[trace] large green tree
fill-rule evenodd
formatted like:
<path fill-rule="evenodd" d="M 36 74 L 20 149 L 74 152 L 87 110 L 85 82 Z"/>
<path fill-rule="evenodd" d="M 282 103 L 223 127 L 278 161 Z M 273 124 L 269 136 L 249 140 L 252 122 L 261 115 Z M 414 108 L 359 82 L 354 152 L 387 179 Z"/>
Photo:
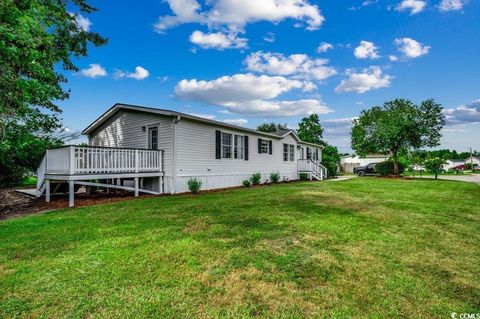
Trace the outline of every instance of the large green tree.
<path fill-rule="evenodd" d="M 441 130 L 446 122 L 442 112 L 443 107 L 432 99 L 424 101 L 419 105 L 416 105 L 410 101 L 405 99 L 396 99 L 391 101 L 384 103 L 383 107 L 377 106 L 367 110 L 362 111 L 360 117 L 354 121 L 352 129 L 352 147 L 359 155 L 364 156 L 371 153 L 381 153 L 390 154 L 394 162 L 394 174 L 398 176 L 398 156 L 400 152 L 406 152 L 412 149 L 418 149 L 422 147 L 431 147 L 438 146 L 441 138 Z"/>
<path fill-rule="evenodd" d="M 301 140 L 312 143 L 321 144 L 323 137 L 323 128 L 321 127 L 320 120 L 318 114 L 311 114 L 311 115 L 302 119 L 299 124 L 299 129 L 297 130 L 297 134 Z"/>
<path fill-rule="evenodd" d="M 257 126 L 256 130 L 259 131 L 269 133 L 273 133 L 281 131 L 285 131 L 289 130 L 287 124 L 275 123 L 276 122 L 271 122 L 269 123 L 263 123 Z"/>
<path fill-rule="evenodd" d="M 61 127 L 60 118 L 61 110 L 57 103 L 68 98 L 70 92 L 62 86 L 66 82 L 65 71 L 79 71 L 73 61 L 88 54 L 88 44 L 96 46 L 105 44 L 107 40 L 96 33 L 89 31 L 87 26 L 79 23 L 82 14 L 87 14 L 96 10 L 84 0 L 1 0 L 0 6 L 0 157 L 9 159 L 6 163 L 2 163 L 2 174 L 6 175 L 24 170 L 24 160 L 14 160 L 19 153 L 29 157 L 28 149 L 32 147 L 32 143 L 39 146 L 42 154 L 46 146 L 57 143 L 58 139 L 53 134 Z M 33 156 L 29 159 L 38 162 L 41 158 Z M 33 143 L 40 140 L 44 142 Z"/>

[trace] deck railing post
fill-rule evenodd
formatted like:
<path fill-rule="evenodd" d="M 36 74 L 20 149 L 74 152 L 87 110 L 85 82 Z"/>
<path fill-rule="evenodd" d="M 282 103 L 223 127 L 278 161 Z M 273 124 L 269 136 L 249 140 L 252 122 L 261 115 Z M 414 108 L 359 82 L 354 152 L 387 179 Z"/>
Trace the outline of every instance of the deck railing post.
<path fill-rule="evenodd" d="M 75 172 L 75 146 L 69 146 L 69 175 L 73 175 Z"/>
<path fill-rule="evenodd" d="M 48 179 L 46 180 L 45 181 L 45 198 L 47 203 L 50 202 L 50 196 L 51 192 L 50 187 L 51 187 L 50 180 Z"/>
<path fill-rule="evenodd" d="M 75 191 L 74 182 L 75 181 L 71 180 L 68 182 L 69 186 L 69 207 L 74 207 L 74 199 Z"/>
<path fill-rule="evenodd" d="M 136 149 L 135 152 L 135 172 L 138 173 L 139 171 L 139 156 L 138 149 Z"/>
<path fill-rule="evenodd" d="M 136 177 L 134 179 L 134 196 L 137 197 L 139 196 L 139 179 L 140 178 Z"/>

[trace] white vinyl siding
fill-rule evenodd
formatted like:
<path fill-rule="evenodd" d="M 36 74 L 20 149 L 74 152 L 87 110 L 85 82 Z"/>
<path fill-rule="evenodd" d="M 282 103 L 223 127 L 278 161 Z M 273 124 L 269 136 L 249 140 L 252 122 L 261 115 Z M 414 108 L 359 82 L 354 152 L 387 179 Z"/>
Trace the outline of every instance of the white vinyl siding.
<path fill-rule="evenodd" d="M 286 178 L 292 180 L 297 179 L 297 162 L 284 162 L 282 157 L 283 153 L 283 143 L 292 144 L 296 148 L 297 142 L 291 134 L 282 139 L 272 139 L 272 156 L 265 156 L 265 154 L 258 154 L 258 138 L 268 140 L 263 135 L 220 127 L 184 119 L 177 124 L 177 187 L 177 192 L 183 192 L 188 191 L 186 184 L 190 177 L 196 177 L 201 179 L 203 183 L 202 188 L 207 189 L 237 186 L 242 185 L 242 181 L 251 177 L 254 172 L 260 172 L 262 176 L 262 181 L 267 180 L 272 172 L 280 172 L 281 179 Z M 216 130 L 234 135 L 249 136 L 249 156 L 248 160 L 215 160 L 215 135 Z"/>
<path fill-rule="evenodd" d="M 89 145 L 96 146 L 130 148 L 148 148 L 148 127 L 153 125 L 158 126 L 158 149 L 163 150 L 163 169 L 167 177 L 171 177 L 173 169 L 173 119 L 170 117 L 142 112 L 121 110 L 115 114 L 99 127 L 89 134 Z"/>

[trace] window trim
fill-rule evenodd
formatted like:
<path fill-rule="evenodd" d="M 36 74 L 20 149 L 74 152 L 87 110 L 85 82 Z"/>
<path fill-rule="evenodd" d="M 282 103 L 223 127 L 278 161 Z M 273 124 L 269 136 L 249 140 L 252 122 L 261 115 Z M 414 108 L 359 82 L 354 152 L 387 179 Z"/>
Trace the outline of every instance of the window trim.
<path fill-rule="evenodd" d="M 150 124 L 143 127 L 145 127 L 146 135 L 146 148 L 148 149 L 152 149 L 150 145 L 150 129 L 155 128 L 157 129 L 157 150 L 161 149 L 160 148 L 160 127 L 158 123 L 153 123 L 155 124 Z"/>
<path fill-rule="evenodd" d="M 282 156 L 283 162 L 286 163 L 291 163 L 295 162 L 295 151 L 296 149 L 294 144 L 287 143 L 283 143 Z M 287 159 L 286 161 L 285 159 L 285 155 Z M 286 148 L 286 153 L 285 150 L 285 146 Z"/>
<path fill-rule="evenodd" d="M 245 160 L 246 150 L 245 140 L 248 135 L 237 134 L 233 132 L 219 130 L 220 134 L 220 158 L 216 158 L 222 160 Z M 230 151 L 231 157 L 224 157 L 224 147 L 228 146 L 230 147 Z M 230 145 L 226 145 L 223 138 L 225 134 L 230 135 Z M 242 142 L 240 148 L 237 144 L 236 137 L 240 137 Z M 242 156 L 238 157 L 238 152 L 236 156 L 236 153 L 239 149 L 241 151 L 241 155 Z"/>
<path fill-rule="evenodd" d="M 245 158 L 245 135 L 233 134 L 233 159 L 244 160 Z M 241 141 L 242 146 L 240 148 L 237 144 L 237 137 L 239 137 L 242 142 Z M 238 157 L 238 154 L 242 155 L 240 156 L 242 157 Z M 237 151 L 241 150 L 240 151 L 240 152 Z"/>
<path fill-rule="evenodd" d="M 233 159 L 233 145 L 234 143 L 233 138 L 234 134 L 222 131 L 221 132 L 220 144 L 221 152 L 221 159 Z M 229 145 L 224 144 L 224 134 L 227 135 L 227 134 L 230 135 L 230 145 Z M 228 147 L 229 146 L 230 150 L 230 157 L 224 157 L 224 147 Z"/>

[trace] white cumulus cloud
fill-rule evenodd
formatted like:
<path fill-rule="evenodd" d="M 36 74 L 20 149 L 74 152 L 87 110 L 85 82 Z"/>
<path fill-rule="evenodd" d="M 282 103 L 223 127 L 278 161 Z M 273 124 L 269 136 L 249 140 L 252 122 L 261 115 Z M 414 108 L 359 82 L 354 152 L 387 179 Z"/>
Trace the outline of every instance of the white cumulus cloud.
<path fill-rule="evenodd" d="M 209 49 L 212 48 L 221 50 L 225 49 L 234 48 L 245 48 L 247 44 L 247 39 L 237 37 L 237 35 L 233 33 L 225 34 L 220 32 L 204 33 L 200 31 L 194 31 L 190 36 L 190 42 L 199 46 L 205 49 Z"/>
<path fill-rule="evenodd" d="M 269 21 L 275 23 L 281 22 L 286 19 L 292 19 L 305 23 L 307 29 L 312 30 L 318 29 L 322 25 L 324 18 L 318 6 L 310 4 L 307 0 L 264 0 L 260 1 L 254 0 L 212 0 L 205 2 L 209 7 L 204 8 L 195 0 L 167 0 L 173 15 L 161 16 L 155 26 L 156 32 L 163 32 L 168 29 L 177 25 L 187 23 L 197 23 L 204 24 L 214 27 L 226 27 L 232 30 L 243 30 L 246 24 L 261 21 Z"/>
<path fill-rule="evenodd" d="M 274 53 L 258 51 L 251 54 L 244 60 L 248 70 L 263 73 L 275 75 L 290 76 L 312 80 L 324 80 L 336 74 L 338 72 L 333 68 L 328 65 L 328 60 L 324 59 L 311 59 L 307 54 L 293 54 L 289 56 L 285 56 L 279 53 Z"/>
<path fill-rule="evenodd" d="M 102 77 L 107 75 L 105 68 L 104 68 L 99 64 L 89 64 L 89 68 L 83 69 L 80 72 L 80 74 L 86 77 L 93 78 Z"/>
<path fill-rule="evenodd" d="M 268 32 L 263 38 L 264 41 L 272 43 L 275 42 L 275 34 L 272 32 Z"/>
<path fill-rule="evenodd" d="M 399 57 L 395 55 L 389 55 L 389 60 L 393 62 L 395 62 L 399 60 Z"/>
<path fill-rule="evenodd" d="M 417 14 L 421 12 L 425 9 L 426 5 L 426 1 L 422 0 L 403 0 L 396 8 L 397 11 L 403 11 L 410 10 L 410 14 L 412 15 Z"/>
<path fill-rule="evenodd" d="M 354 53 L 355 57 L 358 59 L 376 59 L 380 57 L 378 50 L 374 43 L 367 41 L 361 41 L 359 46 L 355 48 Z"/>
<path fill-rule="evenodd" d="M 144 68 L 140 66 L 137 66 L 134 72 L 129 73 L 124 71 L 118 70 L 115 72 L 114 76 L 116 79 L 125 78 L 132 78 L 138 80 L 142 80 L 146 78 L 150 75 L 149 71 Z"/>
<path fill-rule="evenodd" d="M 462 10 L 467 1 L 465 0 L 442 0 L 439 5 L 440 12 L 441 11 L 457 11 Z"/>
<path fill-rule="evenodd" d="M 470 103 L 466 105 L 461 105 L 455 108 L 450 108 L 443 110 L 448 124 L 464 124 L 473 123 L 480 124 L 480 99 Z"/>
<path fill-rule="evenodd" d="M 285 116 L 290 116 L 315 113 L 328 113 L 332 111 L 318 99 L 304 99 L 287 101 L 281 100 L 276 100 L 280 95 L 294 90 L 303 89 L 305 85 L 303 81 L 288 79 L 281 76 L 271 76 L 263 75 L 257 76 L 248 72 L 247 74 L 237 74 L 230 76 L 223 76 L 214 80 L 208 81 L 198 80 L 194 79 L 190 80 L 183 79 L 175 86 L 175 93 L 178 98 L 213 105 L 220 106 L 230 113 L 244 114 L 248 115 Z"/>
<path fill-rule="evenodd" d="M 431 48 L 430 46 L 423 45 L 423 44 L 413 39 L 406 37 L 404 38 L 400 38 L 396 39 L 394 43 L 398 46 L 398 50 L 402 53 L 405 58 L 417 58 L 428 53 Z"/>
<path fill-rule="evenodd" d="M 215 115 L 207 114 L 191 113 L 187 113 L 187 114 L 198 117 L 210 120 L 214 120 L 216 117 Z"/>
<path fill-rule="evenodd" d="M 377 66 L 373 66 L 358 72 L 351 70 L 347 70 L 347 78 L 341 81 L 341 82 L 335 89 L 336 93 L 353 92 L 361 94 L 371 90 L 389 87 L 393 78 L 391 75 L 383 74 L 383 70 Z"/>
<path fill-rule="evenodd" d="M 157 32 L 161 33 L 168 29 L 184 23 L 206 23 L 206 17 L 198 12 L 201 8 L 200 4 L 195 0 L 167 0 L 168 3 L 173 14 L 160 17 L 158 22 L 156 23 L 154 27 Z"/>
<path fill-rule="evenodd" d="M 243 126 L 247 124 L 248 122 L 248 120 L 247 119 L 239 118 L 237 119 L 227 119 L 223 120 L 223 122 L 234 125 Z"/>
<path fill-rule="evenodd" d="M 329 43 L 325 42 L 322 42 L 317 49 L 317 52 L 320 53 L 324 53 L 332 49 L 333 49 L 333 45 Z"/>
<path fill-rule="evenodd" d="M 75 18 L 75 22 L 77 27 L 82 30 L 86 32 L 88 32 L 89 31 L 91 26 L 93 23 L 86 17 L 85 17 L 79 13 L 76 13 L 68 12 L 71 16 Z"/>

